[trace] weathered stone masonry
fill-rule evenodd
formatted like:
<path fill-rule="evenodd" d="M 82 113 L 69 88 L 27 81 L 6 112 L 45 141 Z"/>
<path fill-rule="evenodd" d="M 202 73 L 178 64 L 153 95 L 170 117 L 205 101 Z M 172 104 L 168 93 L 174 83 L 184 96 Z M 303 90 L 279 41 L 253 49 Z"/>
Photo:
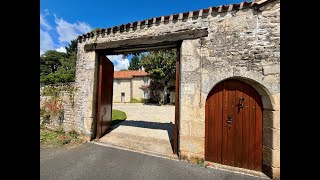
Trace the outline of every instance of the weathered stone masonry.
<path fill-rule="evenodd" d="M 47 126 L 46 127 L 54 129 L 58 128 L 62 126 L 66 131 L 73 130 L 78 130 L 80 133 L 82 130 L 81 126 L 76 122 L 74 118 L 75 116 L 75 108 L 73 103 L 72 105 L 72 100 L 70 96 L 70 92 L 64 91 L 63 91 L 59 97 L 62 101 L 63 111 L 63 115 L 60 117 L 52 117 L 50 118 L 50 122 L 45 124 Z M 50 98 L 50 97 L 45 96 L 41 96 L 42 89 L 46 86 L 42 86 L 40 89 L 40 107 L 42 107 L 42 106 L 46 100 Z M 60 88 L 67 87 L 72 88 L 74 85 L 74 83 L 64 83 L 66 84 L 55 85 L 56 88 Z"/>
<path fill-rule="evenodd" d="M 205 116 L 205 101 L 210 90 L 218 83 L 229 78 L 239 79 L 253 86 L 261 94 L 264 108 L 263 115 L 263 156 L 264 172 L 277 179 L 280 175 L 280 4 L 279 0 L 271 1 L 262 0 L 260 5 L 256 3 L 244 3 L 233 5 L 208 8 L 196 11 L 161 17 L 100 30 L 96 36 L 92 32 L 79 37 L 76 78 L 76 86 L 78 90 L 75 97 L 75 121 L 83 131 L 90 137 L 94 130 L 96 98 L 97 70 L 97 53 L 93 51 L 85 51 L 85 45 L 94 43 L 98 44 L 109 42 L 117 42 L 122 40 L 137 39 L 136 44 L 144 43 L 138 38 L 154 37 L 184 32 L 188 30 L 206 29 L 209 36 L 196 39 L 183 40 L 181 48 L 180 91 L 180 143 L 179 147 L 181 155 L 189 157 L 195 156 L 204 158 Z"/>

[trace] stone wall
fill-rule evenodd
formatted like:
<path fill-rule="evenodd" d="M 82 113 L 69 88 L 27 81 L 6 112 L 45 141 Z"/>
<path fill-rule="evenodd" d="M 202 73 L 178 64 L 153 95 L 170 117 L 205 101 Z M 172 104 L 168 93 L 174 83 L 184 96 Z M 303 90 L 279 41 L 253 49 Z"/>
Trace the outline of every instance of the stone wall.
<path fill-rule="evenodd" d="M 61 95 L 57 98 L 62 100 L 62 105 L 63 113 L 61 116 L 57 117 L 51 117 L 49 123 L 44 125 L 49 128 L 56 129 L 60 127 L 64 127 L 64 130 L 68 131 L 73 129 L 79 131 L 77 132 L 82 132 L 82 129 L 78 127 L 80 126 L 75 122 L 75 111 L 74 104 L 72 98 L 72 97 L 68 91 L 62 91 Z M 45 86 L 40 87 L 40 108 L 43 107 L 44 103 L 52 97 L 49 96 L 42 96 L 42 91 Z M 74 87 L 74 83 L 68 83 L 66 84 L 55 85 L 56 88 L 70 87 Z"/>
<path fill-rule="evenodd" d="M 124 92 L 125 94 L 125 102 L 130 102 L 131 98 L 131 88 L 132 84 L 131 79 L 114 79 L 113 88 L 113 102 L 118 103 L 122 102 L 121 101 L 121 93 Z"/>
<path fill-rule="evenodd" d="M 135 39 L 136 45 L 147 43 L 140 40 L 160 36 L 165 37 L 174 34 L 178 34 L 188 30 L 203 29 L 208 30 L 208 36 L 197 39 L 184 39 L 181 46 L 180 93 L 179 97 L 180 101 L 179 107 L 180 111 L 180 154 L 187 157 L 204 157 L 205 111 L 205 102 L 208 94 L 217 83 L 229 78 L 239 79 L 253 86 L 261 94 L 264 108 L 263 115 L 263 171 L 270 176 L 277 179 L 280 175 L 280 78 L 280 0 L 270 1 L 262 0 L 258 3 L 268 2 L 259 7 L 249 3 L 243 3 L 236 5 L 216 7 L 174 15 L 160 17 L 134 23 L 130 23 L 126 26 L 107 28 L 97 34 L 89 33 L 79 37 L 76 79 L 76 85 L 79 89 L 76 98 L 76 110 L 75 121 L 89 137 L 95 128 L 91 125 L 95 123 L 95 110 L 97 75 L 97 53 L 93 51 L 84 51 L 84 45 L 95 43 L 99 44 L 106 43 L 113 44 L 117 41 Z"/>
<path fill-rule="evenodd" d="M 96 104 L 97 86 L 98 72 L 97 74 L 98 68 L 98 58 L 96 52 L 92 51 L 87 53 L 84 49 L 84 43 L 78 43 L 77 50 L 76 74 L 76 81 L 75 85 L 78 90 L 75 96 L 75 110 L 76 108 L 75 117 L 75 122 L 79 125 L 78 127 L 82 129 L 84 134 L 91 138 L 92 138 L 94 130 L 94 126 L 96 119 L 95 115 L 96 111 Z"/>
<path fill-rule="evenodd" d="M 247 83 L 256 88 L 262 97 L 264 109 L 263 114 L 263 154 L 264 172 L 274 177 L 278 177 L 280 173 L 280 104 L 280 26 L 279 22 L 280 16 L 280 7 L 277 1 L 264 6 L 264 12 L 257 12 L 253 10 L 221 14 L 217 16 L 209 18 L 208 31 L 208 37 L 195 40 L 187 40 L 183 41 L 181 49 L 181 92 L 180 97 L 181 101 L 180 112 L 180 146 L 181 154 L 189 157 L 191 156 L 204 157 L 205 119 L 205 104 L 208 94 L 215 85 L 223 80 L 230 78 L 238 79 Z"/>

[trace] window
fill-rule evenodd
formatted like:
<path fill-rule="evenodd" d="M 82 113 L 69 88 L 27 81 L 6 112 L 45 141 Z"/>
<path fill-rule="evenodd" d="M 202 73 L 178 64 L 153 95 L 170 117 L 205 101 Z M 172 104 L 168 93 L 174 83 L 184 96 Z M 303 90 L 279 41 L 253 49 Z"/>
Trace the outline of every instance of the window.
<path fill-rule="evenodd" d="M 149 98 L 149 94 L 148 91 L 144 91 L 144 98 L 147 99 Z"/>
<path fill-rule="evenodd" d="M 148 78 L 146 77 L 143 78 L 144 84 L 144 85 L 148 85 Z"/>

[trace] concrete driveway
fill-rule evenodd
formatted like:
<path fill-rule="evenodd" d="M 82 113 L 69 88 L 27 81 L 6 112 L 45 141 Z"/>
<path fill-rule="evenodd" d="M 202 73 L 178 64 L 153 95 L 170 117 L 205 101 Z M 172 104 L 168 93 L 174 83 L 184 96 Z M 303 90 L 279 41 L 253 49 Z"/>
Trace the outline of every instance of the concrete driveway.
<path fill-rule="evenodd" d="M 97 145 L 90 143 L 86 143 L 70 149 L 66 148 L 54 149 L 40 149 L 40 179 L 45 180 L 75 179 L 82 180 L 96 180 L 129 179 L 133 180 L 137 179 L 141 180 L 142 179 L 154 180 L 158 179 L 165 180 L 181 179 L 182 180 L 195 179 L 200 180 L 204 179 L 225 180 L 251 180 L 270 179 L 265 177 L 260 177 L 221 170 L 201 167 L 195 164 L 191 164 L 186 162 L 157 157 L 139 153 Z"/>
<path fill-rule="evenodd" d="M 123 148 L 137 151 L 142 152 L 146 152 L 174 158 L 176 157 L 173 153 L 173 135 L 175 111 L 175 106 L 171 105 L 165 105 L 161 106 L 153 105 L 145 105 L 141 103 L 113 103 L 113 109 L 124 111 L 127 115 L 127 120 L 113 127 L 110 132 L 101 138 L 98 142 L 108 145 L 112 147 L 119 147 Z"/>

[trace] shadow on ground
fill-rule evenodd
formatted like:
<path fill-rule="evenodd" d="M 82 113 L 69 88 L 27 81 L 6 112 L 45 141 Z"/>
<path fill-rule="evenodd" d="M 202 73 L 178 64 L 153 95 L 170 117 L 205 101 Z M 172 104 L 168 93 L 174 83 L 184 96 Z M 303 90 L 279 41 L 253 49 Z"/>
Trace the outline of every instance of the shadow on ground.
<path fill-rule="evenodd" d="M 108 133 L 112 132 L 112 131 L 120 126 L 128 126 L 146 128 L 151 129 L 155 129 L 166 130 L 168 134 L 172 150 L 173 150 L 174 136 L 174 125 L 172 122 L 168 123 L 149 122 L 145 121 L 127 120 L 123 121 L 124 120 L 117 120 L 119 121 L 114 124 L 116 125 L 113 125 Z"/>

